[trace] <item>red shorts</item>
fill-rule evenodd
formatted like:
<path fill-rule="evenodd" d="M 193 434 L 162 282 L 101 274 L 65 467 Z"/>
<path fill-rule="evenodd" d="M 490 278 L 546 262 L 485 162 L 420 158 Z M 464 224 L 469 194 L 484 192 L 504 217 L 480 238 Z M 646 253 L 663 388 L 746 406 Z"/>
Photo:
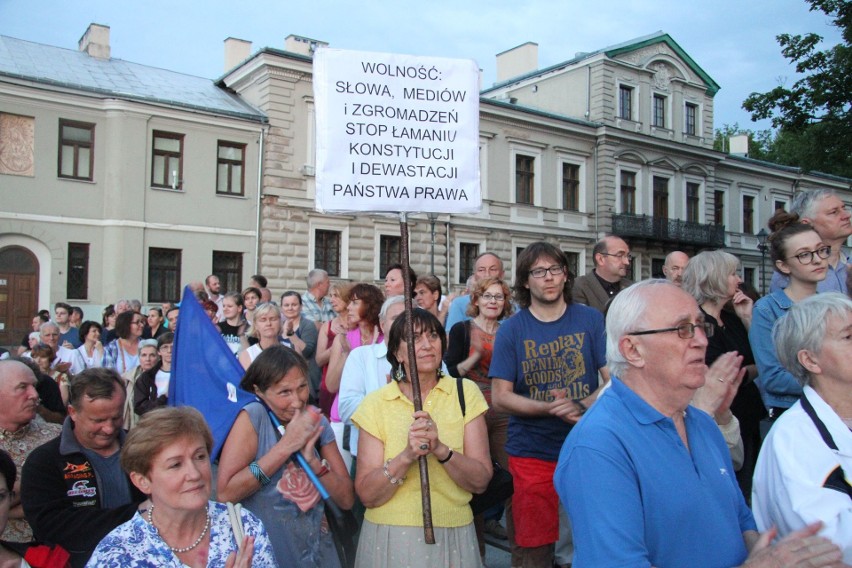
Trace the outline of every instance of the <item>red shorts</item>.
<path fill-rule="evenodd" d="M 513 477 L 514 491 L 512 499 L 512 509 L 515 541 L 518 546 L 531 548 L 548 545 L 557 542 L 559 535 L 558 497 L 553 482 L 553 477 L 557 462 L 538 459 L 508 456 L 509 470 Z"/>

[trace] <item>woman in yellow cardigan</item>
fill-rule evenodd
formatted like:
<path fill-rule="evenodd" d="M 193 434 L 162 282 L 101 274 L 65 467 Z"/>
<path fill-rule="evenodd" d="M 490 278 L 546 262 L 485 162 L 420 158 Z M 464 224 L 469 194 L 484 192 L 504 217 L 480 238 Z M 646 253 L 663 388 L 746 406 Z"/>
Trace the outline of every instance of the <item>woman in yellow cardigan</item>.
<path fill-rule="evenodd" d="M 388 385 L 368 395 L 351 419 L 360 429 L 355 487 L 359 497 L 367 509 L 358 547 L 356 566 L 373 568 L 412 565 L 423 567 L 481 567 L 470 504 L 471 494 L 484 491 L 492 474 L 484 415 L 487 405 L 478 387 L 472 381 L 462 380 L 466 411 L 462 414 L 456 380 L 441 373 L 441 359 L 446 347 L 446 334 L 438 319 L 426 310 L 416 309 L 412 313 L 416 360 L 423 410 L 414 413 L 412 389 L 408 376 L 408 347 L 404 339 L 406 316 L 400 316 L 390 329 L 387 358 L 391 364 L 391 380 Z M 431 495 L 432 516 L 436 545 L 424 544 L 419 467 L 419 456 L 427 456 Z"/>

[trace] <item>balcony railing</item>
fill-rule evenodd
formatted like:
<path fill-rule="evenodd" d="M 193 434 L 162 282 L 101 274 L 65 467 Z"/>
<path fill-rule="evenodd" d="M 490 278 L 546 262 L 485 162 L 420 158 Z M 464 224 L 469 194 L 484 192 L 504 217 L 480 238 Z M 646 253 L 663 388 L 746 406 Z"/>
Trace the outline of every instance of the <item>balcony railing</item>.
<path fill-rule="evenodd" d="M 644 215 L 617 214 L 613 216 L 613 234 L 623 237 L 633 237 L 672 243 L 682 243 L 702 247 L 723 247 L 725 243 L 725 227 L 721 225 L 708 225 L 675 219 L 656 218 Z"/>

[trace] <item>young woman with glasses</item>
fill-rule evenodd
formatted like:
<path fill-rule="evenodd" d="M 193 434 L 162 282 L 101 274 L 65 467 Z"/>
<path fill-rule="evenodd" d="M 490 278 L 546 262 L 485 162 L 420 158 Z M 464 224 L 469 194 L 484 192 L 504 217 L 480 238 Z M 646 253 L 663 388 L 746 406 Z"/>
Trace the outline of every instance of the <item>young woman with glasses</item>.
<path fill-rule="evenodd" d="M 485 419 L 491 456 L 504 468 L 508 468 L 508 457 L 505 451 L 509 415 L 491 408 L 491 380 L 488 374 L 493 351 L 493 345 L 500 320 L 510 316 L 513 310 L 509 286 L 502 280 L 495 278 L 485 278 L 478 281 L 472 292 L 467 313 L 473 319 L 456 323 L 450 331 L 447 350 L 443 358 L 451 376 L 471 379 L 480 389 L 489 407 Z M 480 554 L 484 559 L 485 551 L 484 532 L 488 532 L 500 538 L 506 538 L 507 534 L 499 522 L 502 511 L 498 509 L 477 515 L 474 520 Z"/>
<path fill-rule="evenodd" d="M 772 328 L 777 319 L 786 313 L 793 304 L 817 293 L 817 284 L 826 278 L 828 265 L 826 259 L 830 256 L 831 248 L 824 243 L 812 225 L 800 223 L 797 215 L 779 211 L 769 220 L 769 227 L 773 231 L 769 238 L 771 258 L 776 271 L 790 278 L 788 286 L 761 299 L 754 306 L 749 338 L 758 369 L 759 381 L 766 406 L 772 421 L 798 400 L 802 393 L 802 388 L 793 376 L 779 362 L 772 339 Z"/>
<path fill-rule="evenodd" d="M 102 366 L 115 369 L 120 375 L 139 364 L 139 343 L 144 330 L 146 318 L 138 312 L 126 311 L 117 316 L 115 330 L 118 338 L 114 340 L 105 346 Z"/>

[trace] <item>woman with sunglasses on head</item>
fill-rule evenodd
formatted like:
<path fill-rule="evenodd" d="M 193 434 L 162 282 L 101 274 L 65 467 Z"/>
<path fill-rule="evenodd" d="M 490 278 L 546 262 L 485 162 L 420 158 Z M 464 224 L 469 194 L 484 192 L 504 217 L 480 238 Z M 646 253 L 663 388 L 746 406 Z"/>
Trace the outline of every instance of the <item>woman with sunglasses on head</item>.
<path fill-rule="evenodd" d="M 800 223 L 798 215 L 780 211 L 770 219 L 768 224 L 773 233 L 769 236 L 771 258 L 776 271 L 790 278 L 788 286 L 784 289 L 774 292 L 759 300 L 754 306 L 749 338 L 758 369 L 759 381 L 770 420 L 774 420 L 797 401 L 802 393 L 802 388 L 790 372 L 780 364 L 771 336 L 773 325 L 793 304 L 817 293 L 817 284 L 826 278 L 828 265 L 826 259 L 830 256 L 831 248 L 823 242 L 811 224 Z"/>

